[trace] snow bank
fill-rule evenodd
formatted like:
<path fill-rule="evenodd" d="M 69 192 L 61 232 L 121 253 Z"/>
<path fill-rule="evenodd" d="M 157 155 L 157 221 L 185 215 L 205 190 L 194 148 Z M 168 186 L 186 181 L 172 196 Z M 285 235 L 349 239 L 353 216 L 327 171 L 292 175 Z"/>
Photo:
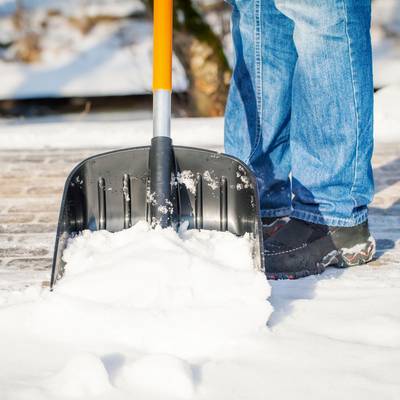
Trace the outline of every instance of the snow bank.
<path fill-rule="evenodd" d="M 99 332 L 95 322 L 102 314 L 93 310 L 83 323 L 80 318 L 75 320 L 76 326 L 71 325 L 71 320 L 65 329 L 77 331 L 85 325 L 85 337 L 95 334 L 104 341 L 120 341 L 142 350 L 185 356 L 203 356 L 232 340 L 265 325 L 270 310 L 267 303 L 267 285 L 262 273 L 253 271 L 249 239 L 236 237 L 228 233 L 188 230 L 177 234 L 173 229 L 152 231 L 146 223 L 138 223 L 133 228 L 116 233 L 101 231 L 92 233 L 87 231 L 72 241 L 64 253 L 64 258 L 67 263 L 65 279 L 56 288 L 57 299 L 63 302 L 65 297 L 79 299 L 76 311 L 67 313 L 72 317 L 76 312 L 83 318 L 86 313 L 83 304 L 107 306 L 108 321 L 115 321 L 105 335 Z M 123 336 L 113 330 L 120 332 L 121 320 L 125 324 Z"/>

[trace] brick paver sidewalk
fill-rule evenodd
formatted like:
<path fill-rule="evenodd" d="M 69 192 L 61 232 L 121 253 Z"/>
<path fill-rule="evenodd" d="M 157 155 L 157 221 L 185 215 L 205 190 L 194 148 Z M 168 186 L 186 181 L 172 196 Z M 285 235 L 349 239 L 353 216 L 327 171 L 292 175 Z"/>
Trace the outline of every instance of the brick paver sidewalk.
<path fill-rule="evenodd" d="M 0 290 L 19 289 L 39 282 L 48 281 L 54 242 L 55 232 L 62 191 L 66 177 L 76 163 L 93 154 L 102 152 L 98 150 L 74 150 L 0 151 Z M 371 208 L 370 220 L 372 229 L 378 244 L 377 260 L 373 262 L 374 266 L 381 267 L 388 263 L 400 263 L 400 143 L 396 144 L 377 144 L 374 158 L 374 165 L 377 193 Z"/>

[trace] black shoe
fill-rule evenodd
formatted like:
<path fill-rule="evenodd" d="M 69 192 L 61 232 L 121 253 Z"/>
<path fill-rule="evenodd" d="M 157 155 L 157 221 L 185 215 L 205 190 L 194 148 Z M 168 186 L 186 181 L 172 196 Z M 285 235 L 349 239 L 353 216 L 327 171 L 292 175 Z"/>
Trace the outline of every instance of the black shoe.
<path fill-rule="evenodd" d="M 263 226 L 263 237 L 264 241 L 268 239 L 268 238 L 276 233 L 280 229 L 289 221 L 289 217 L 264 217 L 262 218 L 261 218 Z"/>
<path fill-rule="evenodd" d="M 311 223 L 296 219 L 290 219 L 290 221 L 271 237 L 264 242 L 266 275 L 268 279 L 295 279 L 315 274 L 320 274 L 329 266 L 341 268 L 359 265 L 371 261 L 375 253 L 375 240 L 370 234 L 367 221 L 355 227 L 333 227 Z"/>

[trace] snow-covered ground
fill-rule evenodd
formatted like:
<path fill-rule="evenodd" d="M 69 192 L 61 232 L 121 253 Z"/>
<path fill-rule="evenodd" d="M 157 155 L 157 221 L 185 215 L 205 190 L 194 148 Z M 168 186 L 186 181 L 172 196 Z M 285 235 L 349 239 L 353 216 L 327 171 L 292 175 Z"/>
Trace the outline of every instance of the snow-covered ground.
<path fill-rule="evenodd" d="M 398 216 L 371 215 L 371 221 L 381 240 L 392 240 L 395 251 L 381 256 L 385 260 L 347 270 L 329 270 L 321 276 L 292 281 L 267 282 L 262 273 L 252 270 L 248 239 L 236 238 L 227 233 L 154 231 L 142 223 L 128 230 L 113 234 L 105 232 L 87 233 L 73 240 L 64 256 L 67 263 L 67 274 L 52 293 L 36 284 L 24 290 L 0 290 L 0 400 L 51 400 L 80 399 L 112 400 L 145 399 L 263 400 L 267 399 L 326 400 L 342 398 L 356 400 L 398 400 L 400 393 L 400 272 Z M 151 128 L 149 121 L 106 122 L 102 121 L 74 122 L 33 123 L 3 122 L 0 142 L 3 148 L 101 146 L 133 145 L 147 143 Z M 174 120 L 173 130 L 177 143 L 222 149 L 222 119 Z"/>
<path fill-rule="evenodd" d="M 64 255 L 67 273 L 53 293 L 34 288 L 21 293 L 11 293 L 0 299 L 0 318 L 2 325 L 0 336 L 0 388 L 3 392 L 2 399 L 15 399 L 102 398 L 106 399 L 151 398 L 175 399 L 192 397 L 201 390 L 201 365 L 215 360 L 218 354 L 228 354 L 241 338 L 265 330 L 265 323 L 273 308 L 266 300 L 270 293 L 268 285 L 262 272 L 253 269 L 249 237 L 238 238 L 228 233 L 204 231 L 182 231 L 178 234 L 172 230 L 152 230 L 144 221 L 127 230 L 113 234 L 104 231 L 92 233 L 88 232 L 72 240 Z"/>
<path fill-rule="evenodd" d="M 114 148 L 146 145 L 150 143 L 152 132 L 152 120 L 133 121 L 132 119 L 126 120 L 119 114 L 119 121 L 103 120 L 102 114 L 89 116 L 89 121 L 72 116 L 68 119 L 55 117 L 21 120 L 0 120 L 0 149 L 17 149 L 66 148 Z M 174 143 L 178 145 L 196 146 L 215 149 L 219 151 L 223 151 L 223 126 L 224 122 L 222 118 L 198 118 L 194 119 L 184 118 L 177 118 L 172 120 L 172 131 Z M 130 113 L 125 113 L 125 119 Z"/>
<path fill-rule="evenodd" d="M 400 365 L 400 267 L 395 264 L 382 267 L 364 266 L 344 271 L 331 270 L 320 277 L 311 277 L 297 281 L 267 283 L 262 273 L 253 270 L 248 240 L 227 233 L 161 230 L 153 231 L 143 222 L 130 229 L 114 234 L 103 232 L 87 233 L 72 240 L 64 254 L 67 274 L 53 292 L 35 287 L 19 292 L 3 294 L 0 300 L 0 393 L 3 400 L 122 399 L 230 399 L 311 399 L 398 400 L 400 393 L 399 371 Z"/>

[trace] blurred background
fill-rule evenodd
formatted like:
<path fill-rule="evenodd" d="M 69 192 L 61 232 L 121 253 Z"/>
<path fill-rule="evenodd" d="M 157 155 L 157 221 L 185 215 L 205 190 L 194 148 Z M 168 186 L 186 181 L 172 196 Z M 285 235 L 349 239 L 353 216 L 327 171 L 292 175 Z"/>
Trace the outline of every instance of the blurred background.
<path fill-rule="evenodd" d="M 0 116 L 4 118 L 24 118 L 62 114 L 78 114 L 81 118 L 99 113 L 117 116 L 128 110 L 135 119 L 151 118 L 152 41 L 151 0 L 0 0 Z M 230 6 L 222 0 L 175 0 L 174 75 L 174 116 L 219 116 L 223 114 L 231 71 L 233 55 L 230 34 Z M 393 107 L 393 102 L 400 104 L 400 0 L 373 0 L 373 37 L 375 86 L 376 92 L 386 89 L 377 101 L 387 110 Z"/>

